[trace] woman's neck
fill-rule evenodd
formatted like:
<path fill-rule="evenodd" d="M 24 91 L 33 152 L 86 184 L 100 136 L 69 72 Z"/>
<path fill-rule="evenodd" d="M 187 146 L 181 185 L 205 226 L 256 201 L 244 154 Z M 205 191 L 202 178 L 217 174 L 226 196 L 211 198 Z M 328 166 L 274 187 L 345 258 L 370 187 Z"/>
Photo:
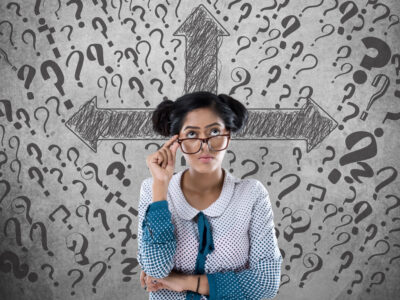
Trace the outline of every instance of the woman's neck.
<path fill-rule="evenodd" d="M 219 191 L 223 185 L 225 173 L 226 171 L 221 168 L 217 169 L 215 172 L 207 173 L 200 173 L 190 168 L 183 172 L 181 180 L 185 189 L 193 193 L 200 195 L 205 195 L 212 192 Z"/>

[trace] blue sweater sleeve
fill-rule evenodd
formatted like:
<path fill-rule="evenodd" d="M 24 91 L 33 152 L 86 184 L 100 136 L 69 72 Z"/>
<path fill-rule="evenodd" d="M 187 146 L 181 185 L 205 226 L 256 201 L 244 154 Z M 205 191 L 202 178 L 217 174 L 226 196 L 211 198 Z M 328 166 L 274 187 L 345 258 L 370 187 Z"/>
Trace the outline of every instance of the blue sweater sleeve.
<path fill-rule="evenodd" d="M 257 181 L 257 185 L 259 186 L 257 199 L 253 208 L 249 231 L 250 239 L 249 268 L 241 271 L 233 271 L 213 273 L 206 274 L 208 279 L 210 293 L 208 299 L 212 300 L 221 299 L 249 299 L 253 300 L 257 299 L 272 298 L 276 296 L 280 283 L 282 257 L 278 246 L 273 219 L 273 213 L 268 192 L 261 182 Z"/>
<path fill-rule="evenodd" d="M 152 202 L 151 181 L 147 179 L 142 184 L 140 192 L 138 226 L 138 248 L 137 255 L 139 264 L 146 274 L 156 278 L 163 278 L 168 276 L 174 266 L 174 258 L 177 243 L 174 230 L 174 226 L 171 220 L 171 214 L 168 208 L 168 204 L 167 200 Z"/>

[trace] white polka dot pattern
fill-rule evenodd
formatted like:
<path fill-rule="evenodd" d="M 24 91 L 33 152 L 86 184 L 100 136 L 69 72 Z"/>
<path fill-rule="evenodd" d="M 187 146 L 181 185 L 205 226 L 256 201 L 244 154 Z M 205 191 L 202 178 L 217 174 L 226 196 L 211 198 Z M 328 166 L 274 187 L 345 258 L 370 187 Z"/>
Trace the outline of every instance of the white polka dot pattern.
<path fill-rule="evenodd" d="M 202 211 L 210 224 L 215 250 L 207 255 L 205 268 L 210 288 L 210 295 L 202 295 L 201 300 L 228 299 L 258 299 L 273 298 L 279 289 L 282 258 L 275 234 L 273 214 L 268 192 L 261 182 L 253 178 L 237 179 L 223 168 L 225 177 L 220 197 L 207 208 Z M 151 276 L 161 278 L 168 276 L 172 269 L 187 274 L 194 274 L 199 245 L 199 236 L 196 216 L 200 211 L 191 206 L 186 200 L 182 191 L 180 183 L 182 174 L 185 170 L 174 174 L 169 184 L 167 200 L 152 203 L 152 177 L 146 178 L 142 183 L 140 192 L 138 224 L 138 245 L 137 258 L 142 269 Z M 164 289 L 149 293 L 149 299 L 159 300 L 170 299 L 186 299 L 186 292 L 175 292 Z"/>
<path fill-rule="evenodd" d="M 147 244 L 142 250 L 143 265 L 146 266 L 145 272 L 149 275 L 158 278 L 164 278 L 169 274 L 173 267 L 173 258 L 176 248 L 176 239 L 174 233 L 174 226 L 171 222 L 171 214 L 168 209 L 168 202 L 164 200 L 162 201 L 155 202 L 148 206 L 147 207 L 147 216 L 142 224 L 142 243 Z"/>

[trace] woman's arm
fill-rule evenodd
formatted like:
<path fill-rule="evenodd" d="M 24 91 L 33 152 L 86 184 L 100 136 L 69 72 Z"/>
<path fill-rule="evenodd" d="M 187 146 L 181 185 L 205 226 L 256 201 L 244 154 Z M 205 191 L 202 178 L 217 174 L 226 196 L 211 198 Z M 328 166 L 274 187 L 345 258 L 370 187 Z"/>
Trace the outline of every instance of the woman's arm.
<path fill-rule="evenodd" d="M 268 193 L 263 184 L 259 183 L 257 200 L 252 210 L 252 217 L 249 230 L 250 238 L 250 251 L 249 258 L 250 268 L 242 271 L 235 271 L 221 272 L 202 275 L 207 277 L 207 281 L 201 278 L 201 284 L 208 285 L 198 292 L 203 294 L 208 295 L 210 300 L 221 299 L 249 299 L 253 300 L 257 299 L 272 298 L 276 296 L 280 283 L 282 257 L 278 245 L 275 233 L 273 218 L 273 213 L 270 202 Z M 188 289 L 195 291 L 197 284 L 194 286 L 194 278 L 188 279 Z M 197 275 L 191 275 L 197 280 Z M 206 293 L 208 289 L 209 293 Z"/>
<path fill-rule="evenodd" d="M 198 281 L 198 277 L 200 276 L 200 281 L 199 286 L 198 293 L 204 295 L 209 295 L 209 286 L 208 279 L 206 274 L 200 274 L 202 275 L 186 275 L 186 280 L 184 284 L 183 290 L 187 290 L 191 291 L 196 292 Z"/>
<path fill-rule="evenodd" d="M 174 232 L 174 226 L 171 221 L 171 214 L 168 208 L 168 204 L 167 200 L 159 200 L 160 197 L 154 193 L 155 201 L 152 200 L 151 185 L 151 178 L 143 180 L 140 191 L 140 197 L 138 211 L 138 250 L 137 255 L 138 261 L 143 271 L 150 276 L 157 278 L 164 278 L 170 273 L 174 265 L 174 257 L 176 250 L 176 238 Z M 164 196 L 167 192 L 162 192 Z"/>

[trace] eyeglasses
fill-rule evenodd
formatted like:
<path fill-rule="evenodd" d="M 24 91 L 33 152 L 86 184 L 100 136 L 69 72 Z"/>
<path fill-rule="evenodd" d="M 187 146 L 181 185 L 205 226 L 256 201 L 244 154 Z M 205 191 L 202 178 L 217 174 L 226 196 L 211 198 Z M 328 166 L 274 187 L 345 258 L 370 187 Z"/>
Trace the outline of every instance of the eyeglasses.
<path fill-rule="evenodd" d="M 187 154 L 194 154 L 200 151 L 203 145 L 203 143 L 207 143 L 210 150 L 213 151 L 221 151 L 227 148 L 230 137 L 230 133 L 226 134 L 222 134 L 202 139 L 203 138 L 193 138 L 177 139 L 177 141 L 181 146 L 182 151 Z"/>

